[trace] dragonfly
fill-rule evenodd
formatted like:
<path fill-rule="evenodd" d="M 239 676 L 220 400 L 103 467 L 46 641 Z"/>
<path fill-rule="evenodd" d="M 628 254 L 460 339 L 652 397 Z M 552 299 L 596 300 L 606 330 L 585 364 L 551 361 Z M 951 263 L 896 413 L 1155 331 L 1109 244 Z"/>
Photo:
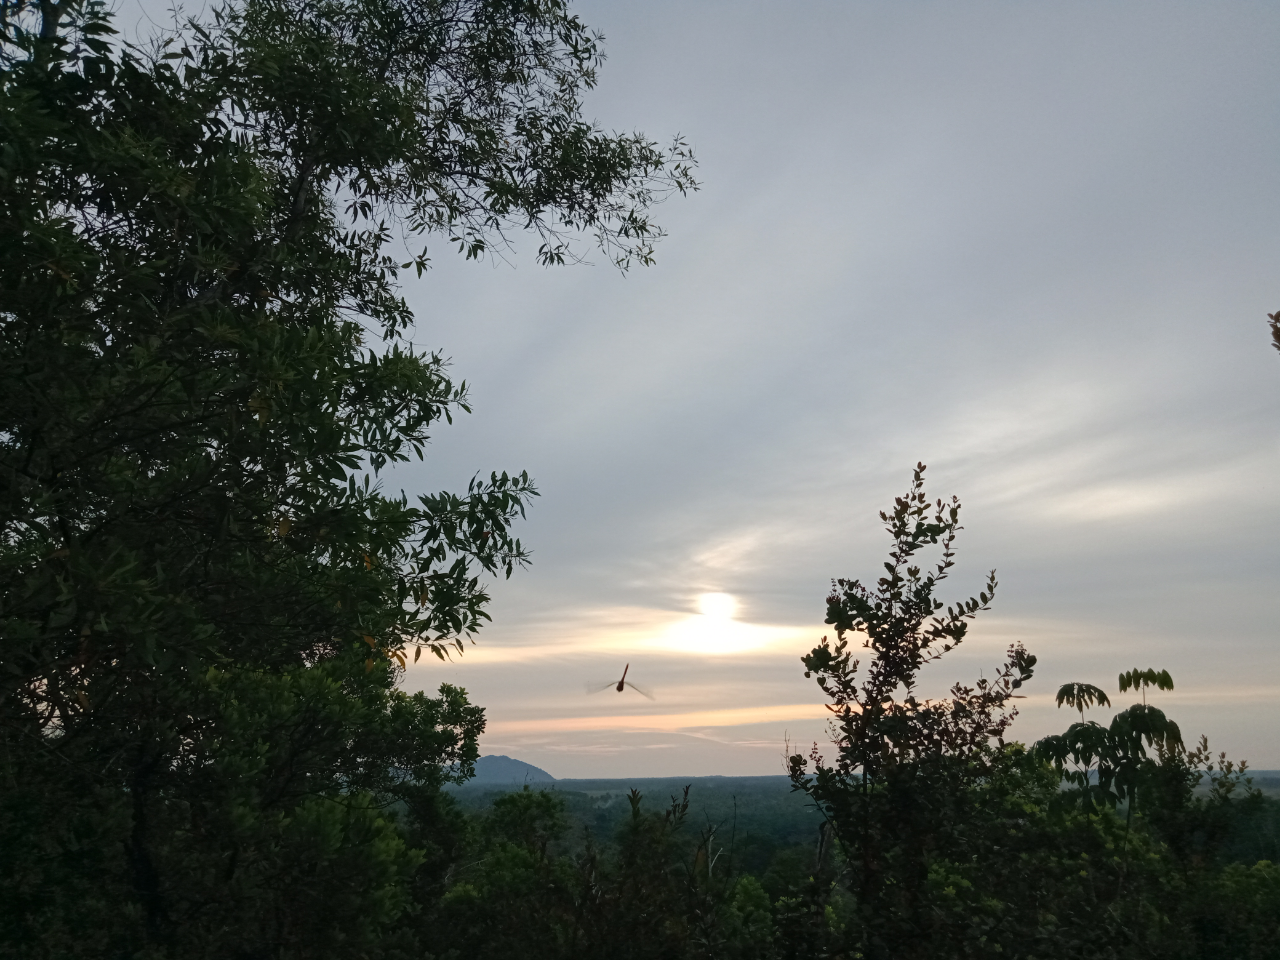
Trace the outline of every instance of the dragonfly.
<path fill-rule="evenodd" d="M 619 693 L 624 692 L 624 688 L 628 687 L 647 698 L 653 701 L 654 697 L 650 693 L 634 684 L 626 679 L 627 673 L 629 669 L 629 662 L 625 667 L 621 678 L 617 682 L 611 681 L 602 685 L 592 684 L 588 684 L 588 693 L 592 693 L 601 692 L 612 687 Z"/>

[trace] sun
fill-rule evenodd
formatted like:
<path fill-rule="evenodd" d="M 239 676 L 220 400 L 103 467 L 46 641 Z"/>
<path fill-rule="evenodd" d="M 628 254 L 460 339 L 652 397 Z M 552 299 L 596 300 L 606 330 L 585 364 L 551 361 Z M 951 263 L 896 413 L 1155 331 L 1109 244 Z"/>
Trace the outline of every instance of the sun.
<path fill-rule="evenodd" d="M 701 614 L 711 620 L 724 621 L 731 621 L 736 610 L 737 603 L 734 597 L 725 593 L 713 592 L 701 594 L 698 598 L 698 607 Z"/>
<path fill-rule="evenodd" d="M 750 653 L 783 642 L 794 643 L 795 631 L 791 628 L 748 623 L 738 620 L 739 604 L 735 596 L 723 592 L 709 592 L 696 595 L 695 602 L 697 613 L 681 617 L 667 624 L 653 640 L 655 647 L 684 653 L 707 655 L 726 655 Z"/>

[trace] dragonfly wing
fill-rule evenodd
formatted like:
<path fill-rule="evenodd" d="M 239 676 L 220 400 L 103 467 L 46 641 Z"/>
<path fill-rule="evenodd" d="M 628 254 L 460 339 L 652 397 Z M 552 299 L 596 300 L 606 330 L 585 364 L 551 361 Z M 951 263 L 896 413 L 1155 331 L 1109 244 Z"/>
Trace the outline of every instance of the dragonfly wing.
<path fill-rule="evenodd" d="M 616 681 L 611 681 L 607 682 L 589 682 L 585 685 L 587 694 L 591 694 L 598 693 L 616 686 Z"/>
<path fill-rule="evenodd" d="M 624 682 L 628 688 L 629 687 L 639 693 L 643 696 L 651 700 L 655 699 L 652 694 L 628 681 Z"/>

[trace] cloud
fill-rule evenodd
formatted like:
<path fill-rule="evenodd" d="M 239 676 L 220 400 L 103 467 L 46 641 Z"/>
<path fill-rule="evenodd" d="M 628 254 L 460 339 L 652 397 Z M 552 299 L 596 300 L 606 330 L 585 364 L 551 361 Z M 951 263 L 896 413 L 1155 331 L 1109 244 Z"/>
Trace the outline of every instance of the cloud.
<path fill-rule="evenodd" d="M 703 192 L 658 210 L 668 231 L 656 267 L 621 277 L 607 267 L 538 270 L 519 242 L 511 267 L 460 261 L 445 241 L 432 241 L 433 271 L 406 289 L 421 346 L 443 349 L 472 388 L 475 413 L 435 436 L 426 462 L 388 472 L 387 485 L 412 493 L 463 488 L 476 471 L 528 468 L 543 491 L 518 533 L 534 552 L 533 569 L 493 585 L 492 623 L 462 657 L 409 670 L 410 689 L 460 682 L 491 717 L 487 740 L 561 775 L 778 772 L 785 736 L 823 737 L 821 696 L 797 660 L 821 636 L 830 577 L 877 578 L 887 542 L 876 515 L 907 487 L 912 464 L 928 462 L 931 495 L 960 494 L 966 528 L 947 594 L 970 595 L 993 566 L 1002 580 L 994 611 L 978 620 L 971 639 L 929 674 L 932 691 L 991 667 L 1014 638 L 1042 658 L 1015 734 L 1030 740 L 1063 725 L 1048 696 L 1065 679 L 1106 683 L 1119 669 L 1150 664 L 1173 672 L 1179 723 L 1260 766 L 1280 767 L 1280 680 L 1272 599 L 1280 569 L 1280 360 L 1269 347 L 1264 315 L 1280 307 L 1275 44 L 1280 7 L 1139 0 L 1125 5 L 667 3 L 622 4 L 585 0 L 574 11 L 607 35 L 608 58 L 588 110 L 607 127 L 689 135 L 702 160 Z M 582 694 L 584 680 L 630 662 L 660 698 L 603 711 Z M 733 618 L 710 618 L 697 604 L 706 592 L 734 596 Z M 170 19 L 150 0 L 125 7 L 131 25 L 148 8 L 158 24 Z"/>
<path fill-rule="evenodd" d="M 488 734 L 499 736 L 523 732 L 539 733 L 616 730 L 652 732 L 672 732 L 721 727 L 741 727 L 749 725 L 800 720 L 824 719 L 831 715 L 824 705 L 810 703 L 757 706 L 667 714 L 627 715 L 602 715 L 579 717 L 540 718 L 526 720 L 494 721 L 488 730 Z"/>

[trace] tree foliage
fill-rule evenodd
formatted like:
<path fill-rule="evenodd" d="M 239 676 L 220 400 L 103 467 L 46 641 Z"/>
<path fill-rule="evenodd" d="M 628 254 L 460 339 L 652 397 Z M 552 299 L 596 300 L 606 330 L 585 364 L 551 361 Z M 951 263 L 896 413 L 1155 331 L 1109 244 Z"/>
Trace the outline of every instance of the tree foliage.
<path fill-rule="evenodd" d="M 1082 722 L 1084 710 L 1096 706 L 1110 706 L 1109 696 L 1101 689 L 1093 685 L 1085 683 L 1071 682 L 1061 686 L 1055 697 L 1056 704 L 1060 707 L 1064 705 L 1080 711 Z"/>
<path fill-rule="evenodd" d="M 433 919 L 443 934 L 438 942 L 455 957 L 502 958 L 514 955 L 561 960 L 594 960 L 702 957 L 741 960 L 775 958 L 784 940 L 775 936 L 775 922 L 792 927 L 805 890 L 787 890 L 779 910 L 756 879 L 735 870 L 731 840 L 719 835 L 721 824 L 710 823 L 698 831 L 690 821 L 689 787 L 658 811 L 646 808 L 639 790 L 631 789 L 624 818 L 612 837 L 587 837 L 583 849 L 575 854 L 564 850 L 565 810 L 561 795 L 526 789 L 496 799 L 489 814 L 476 824 L 471 859 L 441 900 Z"/>
<path fill-rule="evenodd" d="M 1175 757 L 1187 756 L 1180 729 L 1163 711 L 1145 704 L 1145 690 L 1150 686 L 1172 691 L 1173 683 L 1168 671 L 1134 669 L 1119 675 L 1119 691 L 1143 690 L 1144 701 L 1116 714 L 1108 727 L 1083 720 L 1083 704 L 1111 704 L 1105 693 L 1089 684 L 1071 683 L 1060 689 L 1058 701 L 1081 708 L 1082 721 L 1074 724 L 1063 734 L 1045 738 L 1036 744 L 1035 751 L 1051 763 L 1087 811 L 1092 811 L 1100 805 L 1114 809 L 1118 804 L 1127 803 L 1130 814 L 1138 801 L 1139 786 L 1152 767 Z M 1205 759 L 1198 754 L 1191 754 L 1197 764 Z"/>
<path fill-rule="evenodd" d="M 818 749 L 790 757 L 791 781 L 818 804 L 839 847 L 837 887 L 847 889 L 854 903 L 831 953 L 863 958 L 1128 957 L 1276 956 L 1278 927 L 1270 906 L 1280 894 L 1280 876 L 1267 861 L 1243 869 L 1224 860 L 1225 841 L 1261 799 L 1249 786 L 1243 765 L 1210 756 L 1206 741 L 1188 751 L 1176 723 L 1145 700 L 1118 713 L 1108 727 L 1084 719 L 1084 709 L 1111 703 L 1104 689 L 1075 682 L 1060 687 L 1056 702 L 1081 711 L 1081 721 L 1030 749 L 1005 740 L 1019 689 L 1031 678 L 1037 658 L 1015 643 L 992 679 L 954 685 L 945 700 L 918 699 L 919 672 L 964 641 L 969 620 L 989 606 L 996 584 L 994 572 L 979 595 L 947 606 L 934 593 L 952 567 L 960 503 L 927 500 L 919 465 L 910 491 L 881 516 L 893 541 L 884 574 L 871 588 L 856 580 L 837 580 L 827 602 L 827 621 L 837 633 L 801 659 L 831 702 L 834 761 L 827 763 Z M 1134 670 L 1120 676 L 1120 689 L 1173 689 L 1167 671 Z M 850 635 L 860 635 L 869 661 L 863 669 L 850 648 Z M 926 547 L 938 548 L 939 558 L 929 570 L 915 558 Z M 1225 909 L 1223 896 L 1240 896 L 1240 909 Z"/>
<path fill-rule="evenodd" d="M 835 759 L 828 765 L 815 745 L 811 754 L 790 757 L 791 778 L 822 808 L 849 862 L 850 882 L 858 903 L 858 949 L 868 957 L 901 955 L 928 930 L 923 893 L 931 882 L 930 863 L 968 842 L 966 826 L 976 812 L 970 787 L 987 779 L 1007 755 L 993 748 L 1013 720 L 1015 691 L 1031 677 L 1036 660 L 1020 645 L 1014 645 L 994 677 L 954 686 L 944 701 L 917 697 L 920 670 L 963 643 L 970 620 L 991 603 L 997 584 L 993 570 L 979 595 L 947 605 L 934 594 L 954 564 L 954 543 L 960 528 L 958 500 L 930 502 L 924 491 L 924 464 L 916 466 L 911 490 L 880 515 L 892 542 L 884 574 L 870 588 L 858 580 L 836 580 L 827 602 L 827 622 L 836 628 L 836 644 L 825 638 L 802 662 L 831 702 Z M 850 647 L 850 635 L 859 635 L 871 656 L 864 672 Z M 938 547 L 941 555 L 929 570 L 916 557 L 930 545 Z"/>
<path fill-rule="evenodd" d="M 650 261 L 658 230 L 647 212 L 664 194 L 694 187 L 684 146 L 665 151 L 639 134 L 605 134 L 580 116 L 600 59 L 599 40 L 557 0 L 243 1 L 142 50 L 114 40 L 109 15 L 97 0 L 0 0 L 0 746 L 0 924 L 18 955 L 274 956 L 359 955 L 390 949 L 387 931 L 415 908 L 410 890 L 429 880 L 439 784 L 468 775 L 484 716 L 457 688 L 408 696 L 396 684 L 425 648 L 442 658 L 487 620 L 488 580 L 524 565 L 529 555 L 510 529 L 536 491 L 525 473 L 493 473 L 465 490 L 410 498 L 381 489 L 380 471 L 424 453 L 431 433 L 469 403 L 442 355 L 418 351 L 405 335 L 413 318 L 396 284 L 430 262 L 401 249 L 412 236 L 441 235 L 477 257 L 519 228 L 540 236 L 543 263 L 576 257 L 573 236 L 589 233 L 619 266 Z"/>

